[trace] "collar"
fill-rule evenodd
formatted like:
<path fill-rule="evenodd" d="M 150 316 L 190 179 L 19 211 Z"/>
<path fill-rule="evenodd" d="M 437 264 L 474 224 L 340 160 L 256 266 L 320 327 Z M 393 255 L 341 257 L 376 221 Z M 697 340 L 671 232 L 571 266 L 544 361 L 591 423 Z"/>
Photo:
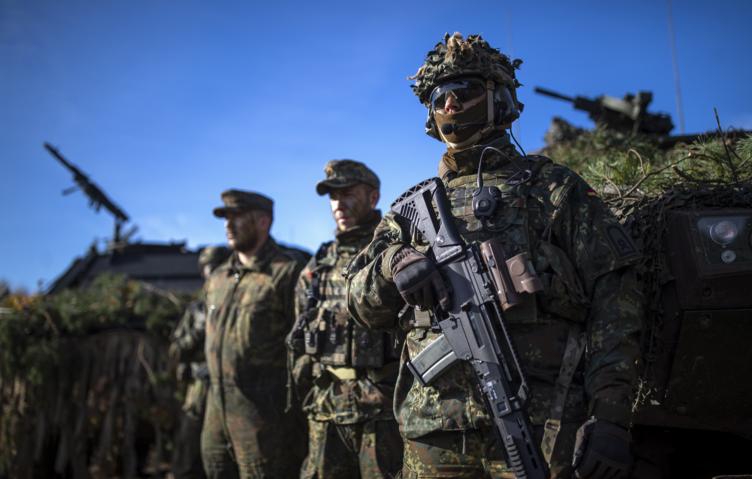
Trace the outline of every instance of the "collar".
<path fill-rule="evenodd" d="M 243 274 L 246 272 L 259 272 L 264 270 L 279 251 L 279 247 L 273 238 L 270 235 L 264 244 L 251 259 L 250 263 L 245 265 L 240 262 L 237 252 L 233 252 L 229 263 L 228 274 Z"/>
<path fill-rule="evenodd" d="M 439 164 L 439 176 L 443 179 L 451 179 L 452 177 L 461 176 L 472 174 L 477 174 L 478 166 L 483 149 L 487 147 L 492 147 L 502 152 L 500 153 L 492 150 L 487 152 L 484 158 L 484 171 L 497 169 L 508 163 L 512 160 L 521 156 L 512 145 L 508 134 L 505 131 L 502 136 L 496 138 L 484 143 L 460 150 L 447 149 L 442 158 Z"/>

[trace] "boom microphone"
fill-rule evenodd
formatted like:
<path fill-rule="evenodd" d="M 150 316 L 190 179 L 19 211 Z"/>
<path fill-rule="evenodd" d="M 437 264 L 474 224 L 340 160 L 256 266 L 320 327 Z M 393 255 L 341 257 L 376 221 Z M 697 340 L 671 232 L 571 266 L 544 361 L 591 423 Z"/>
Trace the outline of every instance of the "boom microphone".
<path fill-rule="evenodd" d="M 461 129 L 474 126 L 483 126 L 487 123 L 483 122 L 473 122 L 469 123 L 461 123 L 453 124 L 449 123 L 441 125 L 440 130 L 443 135 L 448 135 L 453 133 Z"/>

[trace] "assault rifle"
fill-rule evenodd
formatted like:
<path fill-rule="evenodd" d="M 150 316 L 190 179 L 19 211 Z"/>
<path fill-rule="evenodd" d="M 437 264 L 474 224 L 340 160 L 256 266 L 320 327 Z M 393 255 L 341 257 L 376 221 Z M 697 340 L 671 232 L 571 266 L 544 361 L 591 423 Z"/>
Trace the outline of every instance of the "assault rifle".
<path fill-rule="evenodd" d="M 528 387 L 504 320 L 503 311 L 519 301 L 518 293 L 534 291 L 535 287 L 525 276 L 527 257 L 523 254 L 507 260 L 501 245 L 491 240 L 481 243 L 466 244 L 457 231 L 450 212 L 450 205 L 443 185 L 438 178 L 432 178 L 414 186 L 397 199 L 391 206 L 399 222 L 408 222 L 412 235 L 419 233 L 430 245 L 429 253 L 446 283 L 450 294 L 450 305 L 445 309 L 439 306 L 433 308 L 433 328 L 441 330 L 441 335 L 406 365 L 423 385 L 430 384 L 451 366 L 460 361 L 467 361 L 473 368 L 478 386 L 484 397 L 488 411 L 493 419 L 494 427 L 506 451 L 507 462 L 517 478 L 543 479 L 548 477 L 547 465 L 534 438 L 526 409 Z M 515 279 L 509 277 L 510 268 L 515 274 Z"/>

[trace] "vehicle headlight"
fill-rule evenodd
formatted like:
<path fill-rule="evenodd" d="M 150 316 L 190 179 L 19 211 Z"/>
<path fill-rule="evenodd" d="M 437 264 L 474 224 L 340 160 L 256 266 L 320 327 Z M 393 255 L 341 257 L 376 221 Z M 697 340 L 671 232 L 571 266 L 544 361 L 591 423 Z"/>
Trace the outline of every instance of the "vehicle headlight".
<path fill-rule="evenodd" d="M 716 243 L 724 247 L 732 243 L 737 237 L 739 230 L 736 224 L 728 220 L 722 220 L 710 226 L 709 231 L 710 238 Z"/>

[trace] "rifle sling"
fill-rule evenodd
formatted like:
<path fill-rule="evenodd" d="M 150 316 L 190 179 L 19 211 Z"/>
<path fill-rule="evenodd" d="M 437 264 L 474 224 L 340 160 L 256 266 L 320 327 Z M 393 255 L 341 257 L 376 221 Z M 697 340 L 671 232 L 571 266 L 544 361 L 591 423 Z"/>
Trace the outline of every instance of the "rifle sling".
<path fill-rule="evenodd" d="M 550 464 L 556 444 L 557 437 L 560 431 L 563 414 L 569 389 L 575 372 L 579 364 L 586 345 L 585 335 L 578 324 L 572 323 L 570 327 L 561 367 L 555 386 L 555 393 L 549 417 L 546 421 L 544 427 L 544 432 L 541 447 L 546 462 Z"/>

